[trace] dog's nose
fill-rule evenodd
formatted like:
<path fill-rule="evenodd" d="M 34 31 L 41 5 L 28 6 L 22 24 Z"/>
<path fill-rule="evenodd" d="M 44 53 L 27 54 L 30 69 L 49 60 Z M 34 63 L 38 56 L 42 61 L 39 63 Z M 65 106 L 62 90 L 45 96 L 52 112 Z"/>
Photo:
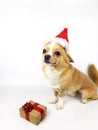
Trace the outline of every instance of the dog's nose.
<path fill-rule="evenodd" d="M 51 57 L 51 56 L 47 54 L 46 56 L 45 54 L 45 60 L 49 60 Z"/>
<path fill-rule="evenodd" d="M 49 61 L 51 57 L 48 53 L 47 55 L 45 55 L 44 59 L 46 63 L 49 63 Z"/>

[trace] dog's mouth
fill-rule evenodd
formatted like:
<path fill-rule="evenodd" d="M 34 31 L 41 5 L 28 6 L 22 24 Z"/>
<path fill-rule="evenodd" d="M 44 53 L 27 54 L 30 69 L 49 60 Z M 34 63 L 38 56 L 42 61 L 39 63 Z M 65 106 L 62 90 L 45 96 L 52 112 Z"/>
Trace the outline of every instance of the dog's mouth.
<path fill-rule="evenodd" d="M 45 60 L 43 61 L 47 64 L 51 64 L 51 62 L 47 60 Z"/>
<path fill-rule="evenodd" d="M 56 62 L 53 62 L 53 63 L 50 61 L 44 60 L 45 63 L 51 65 L 56 65 Z"/>

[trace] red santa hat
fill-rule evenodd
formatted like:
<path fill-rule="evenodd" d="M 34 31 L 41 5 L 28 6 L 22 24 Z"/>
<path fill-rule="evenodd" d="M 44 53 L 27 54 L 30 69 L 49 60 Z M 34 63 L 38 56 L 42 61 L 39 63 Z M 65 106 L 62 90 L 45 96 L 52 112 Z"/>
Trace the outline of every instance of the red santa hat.
<path fill-rule="evenodd" d="M 68 52 L 69 46 L 68 33 L 68 28 L 64 28 L 58 35 L 48 41 L 54 42 L 58 42 L 62 47 L 64 47 L 67 52 Z"/>

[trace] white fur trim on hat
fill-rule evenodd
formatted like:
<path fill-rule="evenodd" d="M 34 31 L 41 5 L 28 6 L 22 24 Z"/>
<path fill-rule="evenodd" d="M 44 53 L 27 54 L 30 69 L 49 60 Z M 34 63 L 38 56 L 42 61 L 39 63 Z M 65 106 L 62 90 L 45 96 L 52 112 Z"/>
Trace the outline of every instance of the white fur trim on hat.
<path fill-rule="evenodd" d="M 69 51 L 69 44 L 65 39 L 59 38 L 55 37 L 57 38 L 52 38 L 47 41 L 50 42 L 54 42 L 58 43 L 63 47 L 64 47 L 67 52 Z"/>

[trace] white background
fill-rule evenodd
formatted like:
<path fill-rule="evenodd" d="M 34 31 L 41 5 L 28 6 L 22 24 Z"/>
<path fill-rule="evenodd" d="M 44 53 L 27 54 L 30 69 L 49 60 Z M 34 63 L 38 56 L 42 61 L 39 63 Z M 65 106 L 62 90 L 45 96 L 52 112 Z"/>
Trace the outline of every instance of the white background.
<path fill-rule="evenodd" d="M 0 0 L 0 129 L 5 130 L 7 129 L 12 130 L 17 130 L 21 129 L 25 130 L 38 129 L 38 130 L 43 129 L 43 130 L 50 129 L 54 129 L 58 130 L 62 128 L 70 130 L 76 129 L 85 130 L 90 129 L 98 130 L 98 101 L 91 102 L 85 105 L 81 104 L 77 98 L 67 97 L 65 98 L 66 100 L 64 109 L 60 111 L 55 110 L 55 105 L 48 104 L 48 100 L 51 96 L 51 90 L 47 86 L 47 82 L 42 73 L 41 68 L 41 56 L 43 44 L 46 39 L 56 36 L 66 24 L 69 28 L 70 54 L 75 62 L 74 64 L 77 68 L 86 73 L 88 64 L 93 63 L 98 67 L 98 5 L 98 0 Z M 29 100 L 34 100 L 38 102 L 47 106 L 48 110 L 47 116 L 44 121 L 37 126 L 35 126 L 19 117 L 19 107 Z"/>

